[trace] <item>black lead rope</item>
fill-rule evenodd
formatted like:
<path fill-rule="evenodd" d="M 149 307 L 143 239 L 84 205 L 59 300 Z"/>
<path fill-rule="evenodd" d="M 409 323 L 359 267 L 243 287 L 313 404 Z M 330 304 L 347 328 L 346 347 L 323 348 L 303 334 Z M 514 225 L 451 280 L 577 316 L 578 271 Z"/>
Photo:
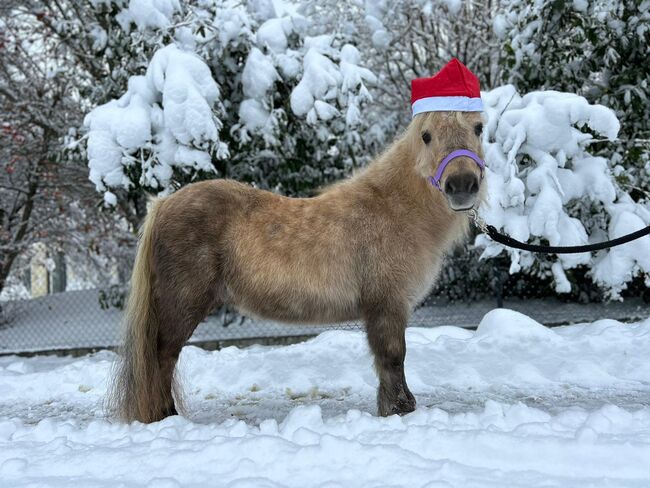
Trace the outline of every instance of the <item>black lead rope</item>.
<path fill-rule="evenodd" d="M 493 226 L 487 225 L 486 227 L 488 236 L 495 241 L 504 245 L 522 250 L 539 253 L 552 253 L 561 254 L 580 253 L 605 249 L 621 245 L 644 236 L 650 234 L 650 225 L 645 228 L 615 239 L 589 245 L 571 246 L 549 246 L 529 244 L 518 241 L 509 236 L 502 234 Z"/>
<path fill-rule="evenodd" d="M 476 225 L 493 240 L 503 245 L 522 250 L 539 253 L 548 253 L 563 254 L 580 253 L 600 250 L 621 245 L 650 234 L 650 225 L 644 228 L 634 232 L 615 239 L 593 244 L 577 246 L 547 246 L 524 243 L 501 233 L 493 226 L 487 224 L 480 219 L 474 210 L 469 213 Z"/>

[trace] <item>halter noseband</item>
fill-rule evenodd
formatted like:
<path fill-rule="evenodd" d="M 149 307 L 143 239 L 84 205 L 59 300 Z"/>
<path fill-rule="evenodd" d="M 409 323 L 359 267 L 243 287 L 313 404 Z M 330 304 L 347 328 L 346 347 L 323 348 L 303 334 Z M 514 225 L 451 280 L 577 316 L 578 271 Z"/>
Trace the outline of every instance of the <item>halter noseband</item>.
<path fill-rule="evenodd" d="M 447 155 L 441 162 L 436 172 L 435 176 L 429 176 L 428 179 L 431 184 L 441 190 L 440 184 L 440 180 L 446 167 L 453 159 L 464 156 L 471 158 L 480 168 L 482 174 L 485 167 L 484 161 L 475 153 L 466 149 L 458 149 Z"/>

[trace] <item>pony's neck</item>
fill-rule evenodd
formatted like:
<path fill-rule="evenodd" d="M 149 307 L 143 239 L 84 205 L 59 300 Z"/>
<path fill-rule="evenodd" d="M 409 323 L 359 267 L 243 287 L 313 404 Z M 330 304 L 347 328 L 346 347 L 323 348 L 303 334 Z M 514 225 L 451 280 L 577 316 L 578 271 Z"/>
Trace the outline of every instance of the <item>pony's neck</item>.
<path fill-rule="evenodd" d="M 418 207 L 428 210 L 434 208 L 439 212 L 445 214 L 453 214 L 446 203 L 445 198 L 439 190 L 432 188 L 426 178 L 416 171 L 415 157 L 408 142 L 404 136 L 397 140 L 362 172 L 352 179 L 362 184 L 369 184 L 378 189 L 389 199 L 409 200 Z"/>
<path fill-rule="evenodd" d="M 450 209 L 444 195 L 436 188 L 432 187 L 425 177 L 416 170 L 415 156 L 412 152 L 411 146 L 405 137 L 401 137 L 391 145 L 388 149 L 361 172 L 352 178 L 351 184 L 371 187 L 385 199 L 385 205 L 395 207 L 397 202 L 401 202 L 401 207 L 408 209 L 412 214 L 408 216 L 409 220 L 418 222 L 419 226 L 439 232 L 449 231 L 453 233 L 458 226 L 468 227 L 468 217 L 462 212 L 456 212 Z"/>

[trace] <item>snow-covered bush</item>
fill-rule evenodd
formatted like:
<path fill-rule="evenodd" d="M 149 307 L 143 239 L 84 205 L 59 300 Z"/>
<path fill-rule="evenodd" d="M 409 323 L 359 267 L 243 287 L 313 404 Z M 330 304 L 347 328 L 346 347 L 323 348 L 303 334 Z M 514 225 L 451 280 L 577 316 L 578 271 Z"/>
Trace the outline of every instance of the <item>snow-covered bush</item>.
<path fill-rule="evenodd" d="M 619 139 L 605 147 L 597 147 L 610 161 L 610 165 L 621 188 L 630 194 L 635 201 L 650 200 L 650 82 L 647 56 L 650 43 L 650 0 L 597 0 L 565 2 L 522 2 L 518 0 L 503 0 L 494 21 L 494 28 L 503 45 L 502 80 L 515 85 L 520 92 L 553 89 L 582 95 L 590 102 L 604 105 L 614 110 L 621 124 Z"/>
<path fill-rule="evenodd" d="M 482 94 L 486 109 L 485 154 L 488 165 L 487 178 L 489 199 L 483 213 L 487 221 L 518 240 L 545 243 L 555 246 L 579 245 L 618 237 L 650 224 L 650 211 L 644 206 L 635 202 L 617 186 L 606 159 L 593 154 L 590 147 L 595 137 L 616 138 L 620 125 L 613 111 L 600 105 L 591 105 L 579 95 L 551 91 L 535 92 L 522 96 L 510 84 Z M 615 296 L 637 275 L 650 276 L 650 236 L 631 243 L 594 254 L 570 254 L 543 261 L 531 253 L 508 249 L 511 260 L 510 273 L 535 269 L 536 273 L 552 272 L 557 293 L 568 293 L 572 287 L 563 270 L 584 266 L 589 267 L 591 278 Z M 482 257 L 492 257 L 501 253 L 504 247 L 480 235 L 476 242 L 485 248 Z"/>
<path fill-rule="evenodd" d="M 209 149 L 213 149 L 218 159 L 229 155 L 218 134 L 221 124 L 216 114 L 224 110 L 219 103 L 219 90 L 211 75 L 208 67 L 196 55 L 181 50 L 172 44 L 156 52 L 144 76 L 135 76 L 130 79 L 127 93 L 121 99 L 111 101 L 93 110 L 86 118 L 89 134 L 87 147 L 91 180 L 104 194 L 105 203 L 116 205 L 116 196 L 108 189 L 113 188 L 129 189 L 134 185 L 165 191 L 169 191 L 174 167 L 210 172 L 214 170 Z M 137 176 L 137 183 L 131 180 Z"/>
<path fill-rule="evenodd" d="M 647 214 L 650 195 L 650 84 L 646 59 L 650 40 L 650 3 L 646 0 L 603 0 L 564 2 L 521 2 L 517 0 L 499 1 L 498 13 L 494 17 L 493 26 L 502 46 L 501 67 L 501 81 L 514 84 L 520 93 L 550 89 L 582 95 L 591 103 L 604 105 L 614 111 L 621 125 L 617 138 L 605 137 L 603 142 L 596 138 L 589 141 L 589 154 L 605 158 L 609 170 L 608 174 L 616 193 L 615 205 L 601 200 L 571 204 L 572 214 L 586 224 L 588 233 L 596 221 L 598 229 L 607 229 L 610 237 L 640 227 Z M 589 277 L 615 294 L 636 274 L 635 286 L 643 288 L 642 277 L 647 270 L 647 240 L 601 253 L 584 265 L 590 268 Z M 561 282 L 560 265 L 556 263 L 554 276 Z M 580 284 L 567 273 L 573 288 Z M 558 288 L 566 290 L 570 285 L 566 282 Z M 593 240 L 597 240 L 598 233 L 594 233 Z M 536 258 L 539 266 L 543 260 Z M 634 203 L 646 204 L 645 208 Z"/>
<path fill-rule="evenodd" d="M 109 206 L 117 203 L 118 194 L 142 190 L 164 194 L 185 183 L 207 177 L 231 177 L 290 194 L 303 194 L 324 183 L 345 174 L 355 165 L 363 164 L 367 157 L 359 131 L 362 126 L 361 106 L 371 98 L 365 84 L 374 82 L 374 74 L 361 66 L 360 53 L 342 34 L 310 36 L 310 22 L 287 5 L 262 1 L 240 4 L 225 0 L 194 7 L 183 13 L 176 2 L 167 3 L 164 17 L 185 15 L 185 22 L 155 27 L 165 29 L 174 40 L 154 53 L 144 75 L 131 76 L 125 95 L 93 109 L 85 120 L 88 133 L 87 147 L 91 178 Z M 139 19 L 143 5 L 132 1 L 117 17 Z M 136 29 L 150 28 L 151 24 L 134 21 Z"/>

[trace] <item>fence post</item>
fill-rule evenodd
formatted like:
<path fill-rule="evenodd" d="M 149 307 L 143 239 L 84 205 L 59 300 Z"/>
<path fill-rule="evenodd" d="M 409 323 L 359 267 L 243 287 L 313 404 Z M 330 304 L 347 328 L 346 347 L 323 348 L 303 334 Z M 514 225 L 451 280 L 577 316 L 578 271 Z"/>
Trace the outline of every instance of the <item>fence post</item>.
<path fill-rule="evenodd" d="M 50 293 L 54 293 L 65 292 L 67 285 L 67 272 L 65 254 L 61 251 L 55 251 L 53 259 L 55 263 L 55 267 L 51 274 L 51 288 Z"/>

